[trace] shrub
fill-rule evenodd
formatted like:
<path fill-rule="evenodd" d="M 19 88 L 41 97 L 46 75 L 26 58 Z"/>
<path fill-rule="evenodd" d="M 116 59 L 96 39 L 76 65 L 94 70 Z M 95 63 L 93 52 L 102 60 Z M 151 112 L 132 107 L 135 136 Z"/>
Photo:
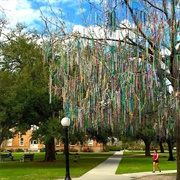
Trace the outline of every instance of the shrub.
<path fill-rule="evenodd" d="M 7 152 L 14 152 L 16 150 L 13 149 L 9 149 L 11 150 L 7 150 Z"/>
<path fill-rule="evenodd" d="M 93 152 L 93 150 L 88 147 L 89 148 L 84 147 L 83 149 L 82 147 L 82 152 Z"/>
<path fill-rule="evenodd" d="M 24 152 L 24 150 L 22 149 L 17 148 L 19 149 L 15 149 L 15 152 Z"/>
<path fill-rule="evenodd" d="M 101 151 L 103 152 L 109 152 L 109 150 L 110 149 L 106 148 Z"/>
<path fill-rule="evenodd" d="M 46 152 L 46 148 L 42 148 L 41 147 L 40 152 Z"/>
<path fill-rule="evenodd" d="M 0 152 L 6 151 L 5 150 L 5 148 L 1 147 L 0 148 Z"/>
<path fill-rule="evenodd" d="M 116 145 L 112 146 L 106 146 L 106 150 L 107 149 L 110 151 L 120 151 L 120 147 L 118 146 L 114 146 Z"/>
<path fill-rule="evenodd" d="M 73 152 L 78 152 L 78 150 L 77 149 L 73 149 L 73 148 L 68 151 Z"/>

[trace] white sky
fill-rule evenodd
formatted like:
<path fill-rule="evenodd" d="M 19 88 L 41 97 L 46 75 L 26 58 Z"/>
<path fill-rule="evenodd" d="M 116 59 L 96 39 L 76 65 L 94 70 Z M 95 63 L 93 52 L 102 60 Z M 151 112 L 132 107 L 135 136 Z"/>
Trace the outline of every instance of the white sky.
<path fill-rule="evenodd" d="M 4 12 L 10 23 L 11 28 L 12 27 L 18 23 L 16 22 L 22 22 L 28 24 L 29 26 L 33 26 L 33 22 L 38 19 L 39 19 L 40 15 L 39 11 L 37 10 L 32 9 L 30 3 L 26 0 L 1 0 L 0 2 L 1 14 L 2 16 L 2 10 L 4 15 Z"/>

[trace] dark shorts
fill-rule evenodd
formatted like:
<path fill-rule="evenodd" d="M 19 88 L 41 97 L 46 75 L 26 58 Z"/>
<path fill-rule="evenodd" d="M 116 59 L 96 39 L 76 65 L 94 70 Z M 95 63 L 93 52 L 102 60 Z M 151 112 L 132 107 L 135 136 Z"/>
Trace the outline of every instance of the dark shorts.
<path fill-rule="evenodd" d="M 158 163 L 160 161 L 156 160 L 153 160 L 153 162 Z"/>

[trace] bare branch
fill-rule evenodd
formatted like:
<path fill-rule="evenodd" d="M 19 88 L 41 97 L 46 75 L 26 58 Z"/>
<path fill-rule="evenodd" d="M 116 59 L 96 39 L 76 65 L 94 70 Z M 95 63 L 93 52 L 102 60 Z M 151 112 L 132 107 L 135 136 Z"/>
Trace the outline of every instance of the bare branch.
<path fill-rule="evenodd" d="M 163 0 L 164 13 L 166 17 L 167 21 L 169 18 L 167 10 L 167 5 L 166 0 Z"/>
<path fill-rule="evenodd" d="M 128 0 L 124 0 L 125 3 L 130 12 L 133 19 L 138 29 L 138 30 L 144 39 L 148 41 L 148 42 L 151 46 L 152 48 L 153 46 L 152 40 L 151 42 L 150 40 L 143 32 L 138 21 L 136 16 L 133 12 L 133 11 L 128 2 Z"/>
<path fill-rule="evenodd" d="M 165 11 L 157 6 L 153 4 L 149 1 L 147 0 L 143 0 L 150 5 L 152 7 L 160 11 L 165 14 Z M 164 1 L 165 0 L 163 0 L 163 1 Z"/>

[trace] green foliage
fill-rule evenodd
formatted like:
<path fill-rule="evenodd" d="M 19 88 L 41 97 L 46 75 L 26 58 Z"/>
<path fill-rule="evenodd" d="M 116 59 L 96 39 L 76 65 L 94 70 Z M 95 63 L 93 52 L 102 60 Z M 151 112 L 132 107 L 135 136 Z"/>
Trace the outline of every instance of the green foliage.
<path fill-rule="evenodd" d="M 79 142 L 82 146 L 86 140 L 85 132 L 82 131 L 82 130 L 75 127 L 76 128 L 71 129 L 70 131 L 69 140 L 70 144 L 74 145 Z"/>
<path fill-rule="evenodd" d="M 46 152 L 46 148 L 42 148 L 41 147 L 40 152 Z"/>
<path fill-rule="evenodd" d="M 50 119 L 46 121 L 42 122 L 42 123 L 39 127 L 38 129 L 33 132 L 33 138 L 36 138 L 40 140 L 41 142 L 42 143 L 46 144 L 52 139 L 50 138 L 61 137 L 63 133 L 63 127 L 60 125 L 59 120 L 60 119 L 55 118 L 57 119 Z"/>
<path fill-rule="evenodd" d="M 16 30 L 10 32 L 7 36 L 9 40 L 7 43 L 2 43 L 2 54 L 4 58 L 1 62 L 2 67 L 1 71 L 3 71 L 13 75 L 14 79 L 6 81 L 12 86 L 12 90 L 10 93 L 7 89 L 7 96 L 12 100 L 11 106 L 11 110 L 9 113 L 11 117 L 15 122 L 21 132 L 25 132 L 32 124 L 38 124 L 38 120 L 39 121 L 43 120 L 41 116 L 42 112 L 38 112 L 40 111 L 45 99 L 48 101 L 48 90 L 47 85 L 48 81 L 47 70 L 44 70 L 43 59 L 40 48 L 37 45 L 34 36 L 29 33 L 23 33 L 23 26 L 18 25 Z M 8 102 L 3 106 L 7 108 Z M 14 126 L 14 124 L 11 125 Z"/>
<path fill-rule="evenodd" d="M 13 72 L 6 71 L 2 71 L 0 68 L 0 82 L 1 86 L 0 91 L 0 144 L 1 144 L 3 140 L 14 137 L 13 136 L 13 132 L 9 130 L 16 125 L 16 121 L 14 118 L 14 115 L 13 110 L 14 100 L 15 94 L 13 90 L 15 75 Z"/>
<path fill-rule="evenodd" d="M 1 53 L 4 57 L 2 61 L 0 63 L 2 65 L 2 69 L 4 70 L 8 70 L 17 71 L 15 72 L 22 70 L 25 65 L 26 64 L 33 65 L 34 62 L 40 58 L 42 58 L 42 55 L 40 47 L 37 42 L 37 41 L 39 38 L 39 36 L 34 32 L 27 31 L 25 30 L 25 26 L 21 24 L 17 24 L 17 28 L 11 31 L 5 36 L 7 39 L 6 43 L 4 42 L 1 43 L 1 48 L 2 52 Z"/>
<path fill-rule="evenodd" d="M 58 118 L 63 116 L 62 109 L 62 99 L 57 97 L 53 93 L 53 103 L 49 104 L 49 90 L 48 86 L 49 80 L 49 66 L 44 60 L 42 52 L 42 48 L 38 45 L 37 41 L 39 37 L 35 32 L 26 31 L 23 25 L 18 24 L 16 29 L 10 32 L 7 36 L 8 41 L 1 44 L 3 59 L 0 63 L 1 63 L 1 71 L 0 82 L 3 88 L 0 91 L 0 119 L 2 130 L 3 136 L 1 136 L 1 141 L 12 137 L 8 134 L 5 135 L 4 132 L 8 132 L 9 128 L 16 127 L 16 131 L 20 131 L 21 133 L 25 133 L 29 128 L 30 130 L 31 125 L 35 125 L 39 126 L 39 130 L 34 133 L 34 136 L 38 137 L 42 142 L 46 143 L 60 133 L 60 126 Z"/>
<path fill-rule="evenodd" d="M 24 150 L 22 149 L 15 149 L 15 152 L 24 152 Z"/>
<path fill-rule="evenodd" d="M 156 133 L 155 128 L 154 130 L 150 124 L 145 125 L 147 126 L 140 127 L 136 133 L 136 137 L 139 139 L 142 139 L 144 141 L 150 141 L 150 143 L 153 139 L 154 141 L 156 137 Z"/>
<path fill-rule="evenodd" d="M 113 145 L 112 146 L 108 145 L 108 147 L 107 145 L 105 149 L 108 149 L 110 151 L 120 151 L 121 149 L 119 146 Z"/>
<path fill-rule="evenodd" d="M 87 134 L 90 139 L 94 139 L 99 143 L 103 143 L 103 150 L 104 148 L 104 147 L 108 141 L 108 137 L 112 137 L 113 133 L 112 134 L 112 129 L 110 125 L 103 124 L 99 124 L 97 128 L 98 129 L 92 128 L 94 127 L 89 127 L 87 130 Z"/>

